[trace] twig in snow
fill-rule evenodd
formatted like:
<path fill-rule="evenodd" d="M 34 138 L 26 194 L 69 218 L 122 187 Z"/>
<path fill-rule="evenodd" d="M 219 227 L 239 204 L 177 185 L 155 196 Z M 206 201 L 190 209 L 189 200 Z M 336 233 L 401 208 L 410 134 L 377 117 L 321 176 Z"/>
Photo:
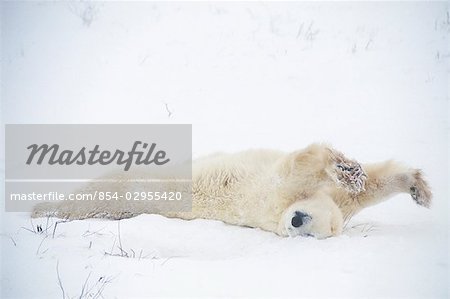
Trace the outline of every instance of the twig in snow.
<path fill-rule="evenodd" d="M 16 246 L 17 246 L 16 242 L 15 241 L 12 237 L 12 236 L 5 234 L 0 234 L 1 235 L 7 237 L 11 240 L 15 247 Z"/>
<path fill-rule="evenodd" d="M 52 223 L 49 224 L 50 216 L 47 216 L 46 219 L 46 226 L 44 230 L 42 231 L 45 232 L 46 235 L 48 235 L 48 231 L 53 224 L 53 220 Z"/>
<path fill-rule="evenodd" d="M 66 297 L 65 292 L 61 279 L 59 272 L 59 260 L 58 260 L 56 265 L 56 269 L 58 281 L 58 284 L 62 292 L 62 298 L 65 299 Z"/>
<path fill-rule="evenodd" d="M 141 249 L 138 257 L 135 250 L 131 248 L 128 251 L 123 248 L 121 236 L 120 221 L 119 219 L 118 224 L 118 234 L 119 235 L 115 236 L 113 244 L 109 252 L 108 251 L 104 251 L 104 255 L 111 256 L 123 257 L 128 258 L 138 258 L 139 260 L 142 258 L 146 258 L 150 255 L 148 254 L 144 256 L 143 255 L 143 249 Z M 113 253 L 116 247 L 120 251 L 117 253 Z M 117 247 L 116 244 L 116 239 L 117 241 Z"/>
<path fill-rule="evenodd" d="M 174 258 L 183 258 L 187 256 L 171 256 L 167 258 L 160 264 L 160 266 L 164 266 L 165 263 Z"/>
<path fill-rule="evenodd" d="M 302 37 L 303 40 L 306 40 L 311 42 L 314 41 L 314 40 L 320 31 L 319 29 L 315 29 L 314 26 L 314 21 L 311 21 L 308 26 L 304 33 L 303 32 L 304 27 L 304 23 L 301 24 L 297 32 L 296 39 L 298 39 Z"/>
<path fill-rule="evenodd" d="M 32 233 L 37 234 L 37 232 L 28 228 L 24 227 L 20 227 L 20 228 L 28 231 Z"/>
<path fill-rule="evenodd" d="M 14 245 L 14 246 L 18 246 L 17 245 L 14 239 L 10 236 L 8 237 L 10 238 Z"/>
<path fill-rule="evenodd" d="M 171 112 L 168 105 L 168 103 L 164 103 L 165 105 L 166 110 L 168 113 L 168 117 L 170 118 L 172 114 L 172 110 Z"/>
<path fill-rule="evenodd" d="M 121 239 L 120 224 L 120 219 L 118 222 L 118 237 L 119 245 L 118 247 L 121 252 L 122 257 L 124 254 L 127 258 L 128 257 L 128 253 L 127 252 L 123 250 Z"/>
<path fill-rule="evenodd" d="M 143 65 L 146 61 L 149 56 L 149 54 L 146 54 L 142 60 L 140 61 L 139 65 Z"/>
<path fill-rule="evenodd" d="M 314 21 L 311 21 L 310 25 L 309 26 L 305 35 L 305 39 L 312 41 L 314 40 L 316 36 L 319 32 L 319 29 L 317 29 L 313 30 Z"/>
<path fill-rule="evenodd" d="M 80 299 L 89 298 L 103 298 L 102 292 L 103 292 L 106 285 L 112 281 L 115 277 L 109 276 L 111 277 L 100 276 L 95 282 L 92 286 L 89 286 L 89 281 L 91 277 L 91 271 L 84 281 L 80 295 L 76 297 Z M 56 265 L 56 270 L 57 274 L 58 284 L 62 292 L 62 299 L 71 298 L 66 292 L 63 285 L 61 277 L 59 271 L 59 259 Z"/>
<path fill-rule="evenodd" d="M 56 221 L 54 227 L 52 235 L 52 238 L 56 237 L 55 236 L 56 230 L 59 223 L 62 223 L 71 222 L 71 220 L 63 220 L 59 221 Z"/>
<path fill-rule="evenodd" d="M 84 26 L 89 27 L 94 20 L 97 16 L 98 12 L 98 9 L 95 4 L 90 1 L 89 2 L 71 3 L 69 3 L 69 9 L 72 13 L 80 18 Z"/>
<path fill-rule="evenodd" d="M 372 42 L 372 38 L 370 38 L 366 44 L 365 49 L 366 50 L 368 50 L 370 45 Z"/>
<path fill-rule="evenodd" d="M 42 245 L 45 240 L 48 236 L 47 234 L 46 236 L 44 236 L 39 245 L 36 252 L 36 255 L 39 255 L 40 252 L 39 252 Z M 40 253 L 44 253 L 49 249 L 44 250 L 46 251 L 44 251 Z"/>
<path fill-rule="evenodd" d="M 303 30 L 304 23 L 302 23 L 299 28 L 298 31 L 296 38 L 298 39 L 301 35 Z"/>
<path fill-rule="evenodd" d="M 165 259 L 160 265 L 160 266 L 164 266 L 164 264 L 172 258 L 174 257 L 169 257 Z"/>
<path fill-rule="evenodd" d="M 31 225 L 31 229 L 24 227 L 20 227 L 20 228 L 35 234 L 46 234 L 44 235 L 48 236 L 48 230 L 52 227 L 53 223 L 49 223 L 50 217 L 51 216 L 47 216 L 47 218 L 45 228 L 40 224 L 36 225 L 35 226 L 31 218 L 30 221 Z"/>
<path fill-rule="evenodd" d="M 365 233 L 364 237 L 367 237 L 368 234 L 366 233 L 369 233 L 375 230 L 376 230 L 376 228 L 374 224 L 368 223 L 362 223 L 354 225 L 349 228 L 351 230 L 357 230 L 361 233 Z M 357 228 L 361 227 L 362 227 L 360 230 Z"/>
<path fill-rule="evenodd" d="M 102 293 L 106 285 L 107 284 L 111 282 L 114 278 L 115 277 L 107 277 L 101 276 L 90 290 L 88 293 L 88 294 L 92 294 L 91 293 L 90 291 L 99 283 L 101 283 L 101 285 L 97 292 L 91 297 L 95 299 L 101 297 L 103 298 Z"/>
<path fill-rule="evenodd" d="M 22 227 L 20 228 L 26 230 L 35 234 L 37 234 L 37 230 L 36 232 L 32 219 L 30 217 L 31 228 L 33 229 L 31 229 L 24 227 Z"/>
<path fill-rule="evenodd" d="M 98 233 L 101 231 L 105 229 L 107 227 L 103 227 L 98 230 L 91 232 L 89 229 L 85 231 L 82 235 L 83 237 L 87 237 L 95 234 L 101 235 L 103 234 Z"/>
<path fill-rule="evenodd" d="M 83 297 L 87 284 L 92 272 L 90 272 L 87 277 L 82 287 L 81 293 L 79 297 L 79 298 L 83 298 Z"/>

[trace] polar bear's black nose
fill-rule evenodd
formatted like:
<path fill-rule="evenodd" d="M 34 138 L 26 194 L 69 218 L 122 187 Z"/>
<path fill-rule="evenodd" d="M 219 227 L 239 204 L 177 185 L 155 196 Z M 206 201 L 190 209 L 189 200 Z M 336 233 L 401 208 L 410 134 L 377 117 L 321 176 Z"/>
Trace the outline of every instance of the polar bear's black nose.
<path fill-rule="evenodd" d="M 293 227 L 299 227 L 304 224 L 305 220 L 309 218 L 309 216 L 308 215 L 298 211 L 296 211 L 295 214 L 296 215 L 292 218 L 291 223 Z"/>

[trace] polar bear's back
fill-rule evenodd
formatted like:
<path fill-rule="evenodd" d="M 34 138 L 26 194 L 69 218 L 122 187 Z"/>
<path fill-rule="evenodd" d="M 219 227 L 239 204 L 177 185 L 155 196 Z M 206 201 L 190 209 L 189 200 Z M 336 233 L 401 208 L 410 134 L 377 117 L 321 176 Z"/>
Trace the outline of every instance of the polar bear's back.
<path fill-rule="evenodd" d="M 193 161 L 193 177 L 203 172 L 210 170 L 229 169 L 227 170 L 233 171 L 237 170 L 250 173 L 272 166 L 277 160 L 286 154 L 280 151 L 259 149 L 254 150 L 248 150 L 243 152 L 233 153 L 217 153 L 202 157 Z"/>
<path fill-rule="evenodd" d="M 247 224 L 254 222 L 254 226 L 258 226 L 261 216 L 261 211 L 266 210 L 272 190 L 276 164 L 278 160 L 285 156 L 284 152 L 269 150 L 249 150 L 244 152 L 228 154 L 218 153 L 198 159 L 193 162 L 193 209 L 188 218 L 204 218 L 222 220 L 229 223 L 241 225 L 244 219 Z"/>

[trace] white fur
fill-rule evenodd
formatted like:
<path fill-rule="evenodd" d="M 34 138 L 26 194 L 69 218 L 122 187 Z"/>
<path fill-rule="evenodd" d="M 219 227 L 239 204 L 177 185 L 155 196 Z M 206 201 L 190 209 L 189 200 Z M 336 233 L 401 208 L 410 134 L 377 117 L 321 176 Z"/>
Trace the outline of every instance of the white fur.
<path fill-rule="evenodd" d="M 375 164 L 362 165 L 345 157 L 339 152 L 326 145 L 314 144 L 305 149 L 289 153 L 267 150 L 254 150 L 231 154 L 216 154 L 196 160 L 193 164 L 192 197 L 193 195 L 192 212 L 155 212 L 166 216 L 187 219 L 202 218 L 220 220 L 230 224 L 259 228 L 284 236 L 310 235 L 320 238 L 338 235 L 342 232 L 343 222 L 363 208 L 380 201 L 399 192 L 411 193 L 418 204 L 429 206 L 431 199 L 431 193 L 419 170 L 411 169 L 392 161 Z M 56 205 L 37 205 L 32 216 L 37 217 L 51 215 L 71 219 L 80 219 L 96 217 L 119 219 L 133 216 L 144 213 L 156 213 L 144 203 L 129 205 L 126 201 L 112 202 L 96 202 L 87 203 L 65 202 Z M 291 222 L 296 211 L 308 214 L 308 220 L 299 227 L 294 227 Z M 118 183 L 113 191 L 135 191 L 140 186 Z M 85 190 L 102 190 L 101 183 L 91 183 Z M 166 188 L 172 191 L 183 187 L 167 183 Z M 186 192 L 191 190 L 180 190 Z"/>

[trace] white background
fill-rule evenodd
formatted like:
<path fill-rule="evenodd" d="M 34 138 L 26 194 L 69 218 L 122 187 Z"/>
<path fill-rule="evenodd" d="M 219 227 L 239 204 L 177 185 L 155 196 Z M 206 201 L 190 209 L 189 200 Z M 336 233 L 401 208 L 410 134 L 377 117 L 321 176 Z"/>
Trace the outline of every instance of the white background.
<path fill-rule="evenodd" d="M 193 123 L 193 151 L 195 156 L 218 151 L 235 151 L 253 148 L 298 149 L 317 141 L 329 142 L 349 156 L 368 163 L 393 158 L 424 170 L 435 194 L 432 210 L 416 207 L 407 195 L 400 195 L 355 217 L 341 237 L 320 241 L 309 239 L 283 239 L 262 231 L 228 226 L 217 222 L 199 220 L 188 222 L 147 215 L 121 222 L 121 235 L 126 248 L 149 253 L 152 258 L 134 259 L 103 255 L 110 250 L 117 235 L 117 222 L 87 221 L 63 224 L 54 239 L 22 229 L 35 227 L 24 214 L 2 214 L 2 296 L 7 297 L 62 297 L 57 281 L 56 262 L 66 291 L 72 296 L 79 296 L 84 282 L 94 286 L 100 276 L 115 276 L 102 292 L 105 297 L 154 296 L 260 296 L 412 297 L 446 297 L 448 293 L 448 120 L 449 116 L 448 89 L 450 16 L 447 3 L 146 3 L 142 2 L 90 3 L 2 3 L 1 8 L 1 76 L 2 123 Z M 84 232 L 99 230 L 103 232 L 83 237 Z"/>

